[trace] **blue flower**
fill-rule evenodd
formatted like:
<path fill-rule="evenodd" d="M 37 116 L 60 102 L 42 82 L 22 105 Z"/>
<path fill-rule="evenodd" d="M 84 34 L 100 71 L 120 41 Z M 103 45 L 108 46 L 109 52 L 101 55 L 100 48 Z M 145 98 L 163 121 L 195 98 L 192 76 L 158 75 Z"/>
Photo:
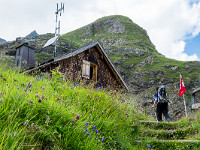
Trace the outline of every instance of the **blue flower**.
<path fill-rule="evenodd" d="M 102 139 L 103 142 L 105 140 L 103 136 Z"/>
<path fill-rule="evenodd" d="M 95 126 L 92 127 L 95 128 Z"/>
<path fill-rule="evenodd" d="M 84 124 L 87 126 L 88 124 L 89 123 Z"/>
<path fill-rule="evenodd" d="M 92 129 L 93 131 L 95 130 L 93 129 Z"/>
<path fill-rule="evenodd" d="M 87 127 L 86 130 L 87 132 Z"/>
<path fill-rule="evenodd" d="M 148 144 L 147 147 L 150 148 L 152 147 Z"/>
<path fill-rule="evenodd" d="M 96 133 L 99 133 L 99 130 L 96 130 Z"/>
<path fill-rule="evenodd" d="M 87 135 L 90 135 L 90 133 L 87 133 Z"/>

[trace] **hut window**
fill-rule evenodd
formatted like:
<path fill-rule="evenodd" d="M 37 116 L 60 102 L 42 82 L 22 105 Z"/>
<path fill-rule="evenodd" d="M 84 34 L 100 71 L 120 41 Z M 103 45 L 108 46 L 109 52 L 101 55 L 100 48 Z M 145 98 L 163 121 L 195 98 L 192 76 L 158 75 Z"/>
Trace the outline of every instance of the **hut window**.
<path fill-rule="evenodd" d="M 90 62 L 86 61 L 83 61 L 82 75 L 84 77 L 89 79 L 90 77 Z"/>
<path fill-rule="evenodd" d="M 83 62 L 82 75 L 84 77 L 91 80 L 96 81 L 97 81 L 97 65 L 90 62 L 84 60 Z"/>

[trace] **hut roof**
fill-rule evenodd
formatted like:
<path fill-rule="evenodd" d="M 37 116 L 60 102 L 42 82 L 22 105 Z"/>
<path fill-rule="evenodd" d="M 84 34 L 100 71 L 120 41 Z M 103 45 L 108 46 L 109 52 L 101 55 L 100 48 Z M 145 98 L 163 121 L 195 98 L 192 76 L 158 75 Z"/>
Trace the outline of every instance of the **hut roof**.
<path fill-rule="evenodd" d="M 78 54 L 93 47 L 96 47 L 99 52 L 103 55 L 105 56 L 105 60 L 109 66 L 111 70 L 114 74 L 119 82 L 124 86 L 127 91 L 128 91 L 128 88 L 126 84 L 114 66 L 111 61 L 107 54 L 105 52 L 103 48 L 98 41 L 94 41 L 96 42 L 93 42 L 84 46 L 74 50 L 61 56 L 56 57 L 53 59 L 54 60 L 45 64 L 43 64 L 39 66 L 38 67 L 27 71 L 28 72 L 36 70 L 40 68 L 42 68 L 51 64 L 51 63 L 55 63 L 60 61 L 61 60 L 69 58 Z"/>
<path fill-rule="evenodd" d="M 191 93 L 193 94 L 199 92 L 200 92 L 200 87 L 196 89 Z"/>

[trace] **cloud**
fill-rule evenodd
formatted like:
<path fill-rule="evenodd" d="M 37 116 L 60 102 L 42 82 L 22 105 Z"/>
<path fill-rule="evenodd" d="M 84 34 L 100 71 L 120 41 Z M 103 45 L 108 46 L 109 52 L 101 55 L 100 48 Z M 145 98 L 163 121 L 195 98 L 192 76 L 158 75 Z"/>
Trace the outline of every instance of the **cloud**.
<path fill-rule="evenodd" d="M 189 56 L 185 51 L 185 39 L 192 38 L 199 34 L 200 30 L 200 2 L 196 0 L 125 0 L 121 1 L 117 0 L 84 0 L 84 2 L 80 0 L 72 0 L 74 1 L 62 0 L 51 1 L 45 0 L 14 0 L 16 1 L 7 0 L 1 2 L 0 9 L 0 18 L 4 20 L 0 25 L 0 37 L 14 40 L 17 36 L 24 36 L 35 30 L 40 34 L 49 32 L 53 33 L 55 28 L 55 18 L 56 2 L 65 2 L 65 11 L 61 18 L 61 33 L 63 34 L 84 26 L 102 17 L 110 15 L 121 15 L 129 17 L 134 22 L 146 30 L 152 42 L 156 47 L 159 52 L 167 57 L 179 60 L 199 60 L 196 54 Z"/>

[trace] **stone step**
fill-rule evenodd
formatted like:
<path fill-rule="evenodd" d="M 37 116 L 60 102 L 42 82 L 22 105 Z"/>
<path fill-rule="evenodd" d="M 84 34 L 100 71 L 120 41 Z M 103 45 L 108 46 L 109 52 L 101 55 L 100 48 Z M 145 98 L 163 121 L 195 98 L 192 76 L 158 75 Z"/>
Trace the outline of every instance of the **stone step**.
<path fill-rule="evenodd" d="M 181 143 L 199 143 L 200 145 L 200 140 L 156 140 L 158 142 L 164 142 L 168 143 L 172 142 Z M 149 142 L 155 142 L 155 140 L 137 140 L 135 141 L 139 143 L 141 142 L 145 142 L 144 141 L 148 143 Z"/>
<path fill-rule="evenodd" d="M 138 145 L 138 148 L 143 149 L 148 149 L 165 150 L 165 149 L 172 150 L 176 149 L 180 150 L 179 149 L 183 150 L 181 149 L 187 150 L 191 150 L 196 149 L 194 150 L 200 149 L 200 140 L 157 140 L 154 139 L 150 140 L 139 140 L 135 141 L 136 143 L 134 144 Z"/>
<path fill-rule="evenodd" d="M 199 128 L 197 127 L 192 128 L 188 129 L 187 127 L 182 128 L 184 129 L 180 128 L 182 129 L 172 130 L 160 130 L 148 129 L 144 130 L 141 132 L 141 136 L 154 138 L 159 139 L 174 139 L 178 140 L 183 139 L 188 139 L 186 138 L 190 136 L 192 137 L 197 136 L 198 131 L 199 133 Z"/>
<path fill-rule="evenodd" d="M 170 130 L 175 129 L 173 130 L 180 128 L 184 126 L 184 127 L 189 126 L 192 124 L 188 122 L 188 123 L 181 122 L 183 123 L 175 122 L 165 122 L 149 121 L 142 121 L 141 119 L 140 123 L 143 125 L 152 129 L 161 129 L 168 130 L 172 129 Z"/>

